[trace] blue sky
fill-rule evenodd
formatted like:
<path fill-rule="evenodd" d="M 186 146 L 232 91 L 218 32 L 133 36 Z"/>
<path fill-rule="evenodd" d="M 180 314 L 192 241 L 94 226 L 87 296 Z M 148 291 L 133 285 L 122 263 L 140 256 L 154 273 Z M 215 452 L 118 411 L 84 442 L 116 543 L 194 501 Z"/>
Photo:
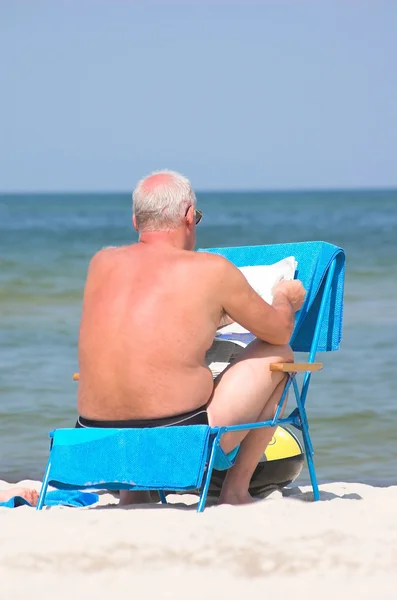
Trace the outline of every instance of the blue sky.
<path fill-rule="evenodd" d="M 371 187 L 397 187 L 397 4 L 396 0 L 270 1 L 130 2 L 126 0 L 67 1 L 0 0 L 0 51 L 3 63 L 0 76 L 0 191 L 106 191 L 131 190 L 137 179 L 156 168 L 178 169 L 190 178 L 197 189 L 265 189 Z"/>

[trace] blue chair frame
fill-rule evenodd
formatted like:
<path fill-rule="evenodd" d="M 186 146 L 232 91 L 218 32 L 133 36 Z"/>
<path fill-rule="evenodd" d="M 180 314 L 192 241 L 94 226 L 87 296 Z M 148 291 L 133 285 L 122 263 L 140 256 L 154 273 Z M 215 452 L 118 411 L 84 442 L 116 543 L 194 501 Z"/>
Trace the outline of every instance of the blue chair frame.
<path fill-rule="evenodd" d="M 267 421 L 226 427 L 214 428 L 213 432 L 215 437 L 211 451 L 208 469 L 198 504 L 198 513 L 204 510 L 217 449 L 220 445 L 222 435 L 228 432 L 257 429 L 265 427 L 273 427 L 290 424 L 301 431 L 304 444 L 304 448 L 313 492 L 313 499 L 318 502 L 320 495 L 314 461 L 314 451 L 310 436 L 305 404 L 312 373 L 306 370 L 301 390 L 299 388 L 295 373 L 289 373 L 287 382 L 273 419 Z M 315 362 L 322 320 L 329 295 L 336 265 L 336 259 L 334 259 L 327 274 L 323 296 L 320 307 L 308 360 L 309 364 Z M 279 419 L 282 410 L 291 384 L 293 385 L 297 406 L 288 417 Z"/>

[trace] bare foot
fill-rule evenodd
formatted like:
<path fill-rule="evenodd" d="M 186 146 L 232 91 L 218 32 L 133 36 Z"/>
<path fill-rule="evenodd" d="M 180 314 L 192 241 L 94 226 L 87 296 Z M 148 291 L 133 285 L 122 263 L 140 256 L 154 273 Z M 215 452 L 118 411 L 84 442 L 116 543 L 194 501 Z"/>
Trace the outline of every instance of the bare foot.
<path fill-rule="evenodd" d="M 149 491 L 140 491 L 120 490 L 120 495 L 119 506 L 124 506 L 134 504 L 151 503 L 151 497 Z"/>
<path fill-rule="evenodd" d="M 39 494 L 36 490 L 27 488 L 22 488 L 14 487 L 0 492 L 0 502 L 6 502 L 10 499 L 16 496 L 20 496 L 29 502 L 32 506 L 36 506 L 38 499 Z"/>
<path fill-rule="evenodd" d="M 255 499 L 247 492 L 243 493 L 238 493 L 226 491 L 227 492 L 222 492 L 217 503 L 220 504 L 239 505 L 255 503 Z"/>

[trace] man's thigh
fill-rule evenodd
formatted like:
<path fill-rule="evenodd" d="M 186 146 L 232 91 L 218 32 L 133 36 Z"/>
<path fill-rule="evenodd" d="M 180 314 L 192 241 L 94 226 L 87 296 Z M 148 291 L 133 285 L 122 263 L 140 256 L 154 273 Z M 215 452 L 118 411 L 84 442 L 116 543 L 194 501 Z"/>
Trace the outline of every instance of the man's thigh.
<path fill-rule="evenodd" d="M 208 409 L 209 420 L 210 426 L 225 426 L 253 422 L 257 421 L 260 414 L 277 386 L 285 377 L 283 373 L 270 371 L 270 364 L 276 362 L 293 362 L 293 356 L 292 350 L 288 345 L 282 346 L 275 346 L 255 339 L 246 349 L 242 351 L 231 365 L 217 377 L 214 383 L 214 389 Z"/>

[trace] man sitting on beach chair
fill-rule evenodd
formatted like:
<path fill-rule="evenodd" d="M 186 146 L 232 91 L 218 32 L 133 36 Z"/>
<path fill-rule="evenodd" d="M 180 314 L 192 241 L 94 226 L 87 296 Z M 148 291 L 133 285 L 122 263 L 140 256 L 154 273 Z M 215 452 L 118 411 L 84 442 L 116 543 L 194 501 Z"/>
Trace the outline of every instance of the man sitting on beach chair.
<path fill-rule="evenodd" d="M 91 259 L 85 288 L 79 342 L 78 427 L 115 427 L 127 428 L 203 424 L 226 426 L 272 419 L 288 375 L 270 371 L 269 363 L 293 361 L 293 352 L 288 344 L 294 327 L 294 313 L 302 307 L 305 292 L 300 281 L 281 281 L 274 291 L 272 306 L 257 294 L 237 267 L 219 255 L 193 251 L 196 239 L 196 228 L 202 217 L 189 181 L 177 173 L 165 171 L 155 173 L 139 182 L 133 194 L 133 223 L 139 234 L 139 242 L 130 246 L 102 249 Z M 250 502 L 249 485 L 251 477 L 274 432 L 274 428 L 229 432 L 222 437 L 221 446 L 226 453 L 235 453 L 240 445 L 235 465 L 227 472 L 219 503 L 240 504 Z M 210 369 L 206 365 L 205 356 L 219 327 L 233 320 L 257 336 L 214 381 Z M 149 501 L 148 492 L 120 491 L 120 504 Z"/>

